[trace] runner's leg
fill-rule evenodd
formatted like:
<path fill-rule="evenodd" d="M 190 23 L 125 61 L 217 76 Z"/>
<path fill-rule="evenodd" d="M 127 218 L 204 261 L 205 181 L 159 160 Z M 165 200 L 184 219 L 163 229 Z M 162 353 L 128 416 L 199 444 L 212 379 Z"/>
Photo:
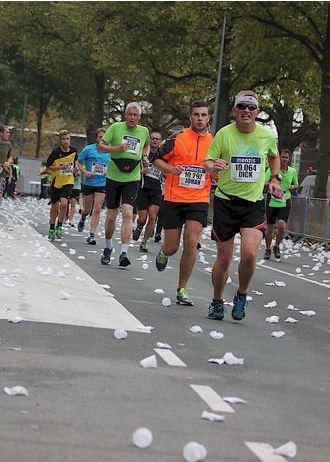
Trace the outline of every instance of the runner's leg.
<path fill-rule="evenodd" d="M 200 235 L 202 228 L 202 223 L 192 220 L 187 220 L 185 224 L 183 238 L 183 251 L 180 262 L 180 270 L 178 288 L 185 288 L 193 269 L 195 262 L 197 251 L 197 245 Z"/>
<path fill-rule="evenodd" d="M 269 250 L 270 250 L 273 236 L 274 224 L 268 224 L 267 222 L 267 229 L 265 235 L 266 249 Z"/>
<path fill-rule="evenodd" d="M 241 260 L 238 268 L 239 280 L 239 288 L 238 290 L 240 294 L 246 294 L 248 290 L 249 284 L 253 276 L 255 270 L 258 248 L 262 239 L 263 235 L 261 231 L 253 228 L 241 228 Z"/>
<path fill-rule="evenodd" d="M 123 244 L 128 246 L 129 244 L 132 232 L 133 214 L 133 206 L 125 203 L 126 204 L 122 204 L 122 217 L 123 219 L 121 231 L 121 238 L 122 244 Z"/>
<path fill-rule="evenodd" d="M 228 278 L 230 265 L 232 260 L 233 252 L 234 241 L 234 237 L 224 242 L 216 241 L 217 249 L 217 256 L 212 271 L 212 282 L 214 290 L 214 299 L 219 300 L 223 299 L 223 294 L 226 283 Z"/>
<path fill-rule="evenodd" d="M 94 235 L 99 224 L 100 216 L 105 196 L 105 193 L 99 192 L 95 192 L 94 195 L 94 204 L 91 222 L 91 226 L 90 233 Z"/>
<path fill-rule="evenodd" d="M 151 205 L 149 208 L 148 215 L 148 221 L 144 234 L 143 240 L 143 244 L 146 245 L 149 239 L 153 234 L 159 209 L 159 206 L 155 205 Z"/>
<path fill-rule="evenodd" d="M 286 229 L 286 223 L 284 220 L 280 219 L 278 221 L 278 226 L 275 245 L 278 248 L 284 237 Z"/>

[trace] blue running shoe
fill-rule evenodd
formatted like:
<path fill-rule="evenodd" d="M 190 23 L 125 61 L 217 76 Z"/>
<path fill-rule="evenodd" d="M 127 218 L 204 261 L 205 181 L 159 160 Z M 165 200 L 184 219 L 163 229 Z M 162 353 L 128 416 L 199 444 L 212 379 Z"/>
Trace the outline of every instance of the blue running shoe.
<path fill-rule="evenodd" d="M 107 265 L 110 264 L 111 260 L 111 257 L 112 249 L 108 248 L 104 248 L 103 254 L 102 254 L 101 258 L 101 262 L 103 265 Z"/>
<path fill-rule="evenodd" d="M 215 302 L 211 302 L 208 309 L 208 318 L 211 319 L 218 320 L 222 321 L 224 318 L 224 312 L 225 314 L 226 310 L 224 307 L 224 302 L 221 298 L 221 300 Z"/>
<path fill-rule="evenodd" d="M 246 294 L 241 294 L 237 292 L 233 300 L 233 304 L 232 315 L 233 319 L 239 321 L 245 318 L 245 309 L 247 305 Z"/>

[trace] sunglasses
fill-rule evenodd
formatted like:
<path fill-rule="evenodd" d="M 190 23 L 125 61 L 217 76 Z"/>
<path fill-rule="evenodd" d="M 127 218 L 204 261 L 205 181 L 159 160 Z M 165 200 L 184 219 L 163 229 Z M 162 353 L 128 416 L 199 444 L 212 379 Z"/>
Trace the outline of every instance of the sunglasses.
<path fill-rule="evenodd" d="M 240 103 L 236 105 L 236 108 L 240 110 L 244 110 L 248 108 L 251 111 L 257 110 L 258 108 L 257 106 L 253 104 L 248 104 Z"/>

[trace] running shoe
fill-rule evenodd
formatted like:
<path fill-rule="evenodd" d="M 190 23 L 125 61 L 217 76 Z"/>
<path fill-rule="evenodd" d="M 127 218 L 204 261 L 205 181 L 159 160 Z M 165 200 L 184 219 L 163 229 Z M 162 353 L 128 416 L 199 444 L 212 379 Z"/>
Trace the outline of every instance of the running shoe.
<path fill-rule="evenodd" d="M 140 252 L 143 252 L 147 253 L 148 251 L 148 250 L 147 246 L 142 243 L 141 242 L 139 249 Z"/>
<path fill-rule="evenodd" d="M 280 259 L 281 257 L 281 253 L 279 247 L 275 246 L 273 248 L 273 252 L 276 259 Z"/>
<path fill-rule="evenodd" d="M 133 231 L 132 236 L 133 240 L 136 241 L 138 240 L 143 229 L 143 227 L 141 227 L 137 226 L 135 230 Z"/>
<path fill-rule="evenodd" d="M 208 309 L 208 318 L 211 319 L 218 320 L 222 321 L 224 318 L 224 314 L 226 311 L 224 307 L 224 302 L 222 299 L 216 302 L 211 302 Z"/>
<path fill-rule="evenodd" d="M 78 224 L 78 231 L 81 232 L 84 230 L 85 222 L 85 221 L 81 219 Z"/>
<path fill-rule="evenodd" d="M 120 254 L 119 259 L 119 266 L 122 267 L 126 267 L 130 265 L 131 263 L 125 252 L 124 252 Z"/>
<path fill-rule="evenodd" d="M 192 300 L 189 296 L 188 291 L 187 292 L 186 288 L 180 288 L 178 289 L 177 290 L 177 299 L 176 303 L 180 305 L 190 306 L 194 306 L 194 304 Z"/>
<path fill-rule="evenodd" d="M 245 309 L 247 305 L 246 294 L 244 295 L 238 293 L 238 291 L 233 300 L 233 304 L 232 315 L 233 319 L 239 321 L 245 318 Z"/>
<path fill-rule="evenodd" d="M 159 234 L 155 234 L 154 241 L 154 242 L 158 243 L 157 242 L 161 241 L 161 235 Z"/>
<path fill-rule="evenodd" d="M 106 265 L 110 264 L 111 260 L 111 257 L 112 249 L 108 248 L 104 248 L 103 253 L 101 257 L 101 263 L 104 265 Z"/>
<path fill-rule="evenodd" d="M 62 226 L 57 226 L 56 229 L 56 236 L 60 241 L 62 238 Z"/>
<path fill-rule="evenodd" d="M 55 229 L 50 229 L 49 232 L 48 236 L 48 240 L 53 241 L 55 240 Z"/>
<path fill-rule="evenodd" d="M 265 251 L 264 258 L 265 260 L 269 260 L 271 256 L 271 249 L 266 249 Z"/>
<path fill-rule="evenodd" d="M 88 236 L 86 240 L 86 243 L 90 245 L 96 245 L 96 241 L 94 236 Z"/>
<path fill-rule="evenodd" d="M 164 254 L 162 250 L 161 249 L 156 258 L 156 266 L 158 271 L 162 271 L 165 270 L 166 267 L 168 262 L 168 257 Z"/>

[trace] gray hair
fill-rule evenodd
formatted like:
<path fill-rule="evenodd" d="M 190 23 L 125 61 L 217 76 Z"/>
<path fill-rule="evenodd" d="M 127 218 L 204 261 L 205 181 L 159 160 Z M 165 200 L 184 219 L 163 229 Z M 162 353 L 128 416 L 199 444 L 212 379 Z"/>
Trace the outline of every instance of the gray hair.
<path fill-rule="evenodd" d="M 136 108 L 141 116 L 142 112 L 142 110 L 141 105 L 137 102 L 131 102 L 129 103 L 128 103 L 126 107 L 125 112 L 129 109 L 132 108 Z"/>

